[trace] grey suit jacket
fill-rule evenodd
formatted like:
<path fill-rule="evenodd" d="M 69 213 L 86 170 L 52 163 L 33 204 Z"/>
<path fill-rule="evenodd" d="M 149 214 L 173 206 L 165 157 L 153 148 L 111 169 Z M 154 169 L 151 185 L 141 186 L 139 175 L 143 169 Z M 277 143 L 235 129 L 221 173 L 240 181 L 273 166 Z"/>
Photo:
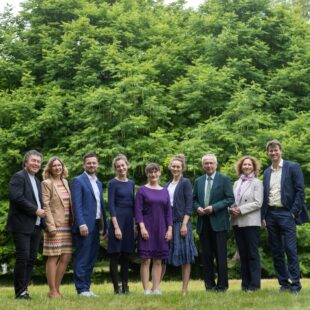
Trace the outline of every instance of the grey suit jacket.
<path fill-rule="evenodd" d="M 236 218 L 231 218 L 231 226 L 237 225 L 238 227 L 255 226 L 261 226 L 261 214 L 260 210 L 262 206 L 263 200 L 263 186 L 262 181 L 255 178 L 244 187 L 242 188 L 240 200 L 238 206 L 240 208 L 241 214 Z M 234 190 L 235 200 L 237 195 L 236 191 L 241 180 L 239 178 L 234 184 Z"/>

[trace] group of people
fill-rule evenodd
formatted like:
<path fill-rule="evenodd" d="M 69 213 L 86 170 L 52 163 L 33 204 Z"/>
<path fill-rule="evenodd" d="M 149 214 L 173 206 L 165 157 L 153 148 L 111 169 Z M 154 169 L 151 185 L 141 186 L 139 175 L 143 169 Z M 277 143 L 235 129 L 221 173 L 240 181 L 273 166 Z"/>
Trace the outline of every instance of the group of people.
<path fill-rule="evenodd" d="M 144 295 L 161 295 L 160 284 L 167 264 L 182 267 L 182 294 L 187 295 L 191 268 L 198 254 L 194 241 L 190 219 L 192 211 L 197 212 L 197 231 L 200 241 L 204 283 L 206 289 L 224 293 L 228 288 L 227 247 L 227 230 L 232 226 L 241 261 L 241 288 L 245 291 L 254 291 L 260 289 L 261 268 L 258 247 L 261 222 L 268 230 L 269 242 L 275 270 L 280 286 L 280 291 L 289 290 L 294 294 L 301 290 L 299 264 L 297 252 L 296 225 L 309 221 L 305 201 L 303 174 L 297 163 L 282 160 L 282 146 L 278 140 L 268 141 L 266 148 L 272 164 L 264 173 L 263 182 L 258 179 L 259 163 L 253 156 L 244 156 L 236 163 L 236 171 L 239 178 L 232 187 L 230 179 L 217 171 L 217 158 L 213 153 L 202 156 L 202 168 L 206 173 L 195 180 L 193 190 L 190 180 L 183 176 L 186 166 L 184 154 L 175 156 L 169 161 L 169 169 L 172 175 L 171 181 L 161 187 L 160 182 L 160 166 L 155 163 L 148 164 L 145 169 L 147 183 L 139 188 L 135 195 L 135 183 L 127 177 L 129 161 L 122 153 L 113 159 L 114 178 L 108 182 L 108 207 L 111 219 L 108 226 L 103 197 L 102 184 L 95 175 L 100 161 L 95 153 L 86 153 L 83 158 L 84 172 L 73 179 L 70 185 L 66 179 L 68 172 L 64 162 L 56 156 L 49 159 L 43 171 L 43 180 L 41 184 L 35 175 L 40 171 L 43 155 L 33 149 L 24 156 L 23 169 L 12 176 L 9 185 L 10 204 L 7 227 L 12 234 L 16 250 L 16 261 L 14 271 L 15 298 L 20 299 L 30 299 L 28 288 L 40 241 L 41 229 L 44 229 L 43 255 L 47 256 L 46 275 L 49 287 L 48 298 L 61 298 L 60 284 L 73 252 L 74 281 L 78 296 L 97 297 L 90 289 L 92 272 L 96 262 L 100 244 L 100 235 L 108 239 L 108 252 L 110 256 L 110 272 L 115 294 L 129 294 L 128 280 L 129 258 L 134 251 L 136 235 L 138 243 L 137 250 L 141 259 L 140 272 Z M 120 282 L 117 266 L 120 265 Z M 152 286 L 149 287 L 150 273 Z"/>

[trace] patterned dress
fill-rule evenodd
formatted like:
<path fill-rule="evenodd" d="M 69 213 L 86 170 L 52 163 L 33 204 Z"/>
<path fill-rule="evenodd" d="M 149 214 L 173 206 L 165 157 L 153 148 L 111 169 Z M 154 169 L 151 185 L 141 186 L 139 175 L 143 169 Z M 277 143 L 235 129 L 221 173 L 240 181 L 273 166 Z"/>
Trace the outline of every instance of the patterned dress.
<path fill-rule="evenodd" d="M 44 231 L 43 255 L 48 256 L 58 256 L 62 254 L 72 254 L 72 243 L 71 226 L 70 224 L 71 220 L 70 195 L 63 184 L 59 184 L 61 185 L 57 185 L 59 192 L 61 192 L 62 198 L 64 204 L 65 220 L 60 226 L 56 227 L 56 235 L 52 236 Z"/>

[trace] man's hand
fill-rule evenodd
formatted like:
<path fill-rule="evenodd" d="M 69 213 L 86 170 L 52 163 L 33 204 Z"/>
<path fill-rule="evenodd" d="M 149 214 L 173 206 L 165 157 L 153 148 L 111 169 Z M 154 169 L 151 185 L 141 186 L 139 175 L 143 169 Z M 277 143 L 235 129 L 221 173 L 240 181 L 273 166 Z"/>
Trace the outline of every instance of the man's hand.
<path fill-rule="evenodd" d="M 79 229 L 80 231 L 80 235 L 84 237 L 88 236 L 88 228 L 86 224 L 82 225 L 81 225 Z"/>
<path fill-rule="evenodd" d="M 201 216 L 205 215 L 204 210 L 202 207 L 198 207 L 197 210 L 198 215 Z"/>
<path fill-rule="evenodd" d="M 204 210 L 204 214 L 208 215 L 212 213 L 213 211 L 213 207 L 211 206 L 207 206 L 209 207 L 206 207 L 202 210 Z"/>
<path fill-rule="evenodd" d="M 37 209 L 36 214 L 38 217 L 43 218 L 45 217 L 45 210 L 43 209 Z"/>

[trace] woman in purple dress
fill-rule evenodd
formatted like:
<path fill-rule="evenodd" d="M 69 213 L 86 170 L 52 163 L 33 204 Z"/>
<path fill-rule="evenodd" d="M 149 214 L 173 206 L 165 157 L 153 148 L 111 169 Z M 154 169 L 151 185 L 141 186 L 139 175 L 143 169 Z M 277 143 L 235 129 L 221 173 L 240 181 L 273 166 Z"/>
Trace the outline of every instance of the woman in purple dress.
<path fill-rule="evenodd" d="M 155 163 L 151 163 L 146 166 L 145 171 L 148 179 L 148 183 L 138 189 L 135 202 L 135 214 L 136 222 L 139 226 L 138 241 L 138 253 L 142 260 L 140 268 L 141 279 L 145 295 L 161 295 L 159 287 L 161 279 L 162 263 L 162 259 L 167 259 L 169 254 L 169 248 L 168 243 L 172 236 L 172 212 L 168 190 L 160 186 L 159 183 L 161 173 L 159 165 Z M 150 273 L 150 264 L 152 258 L 152 288 L 148 289 Z"/>
<path fill-rule="evenodd" d="M 120 154 L 113 161 L 113 168 L 116 173 L 116 177 L 109 181 L 108 186 L 108 205 L 111 217 L 111 222 L 109 226 L 108 239 L 108 252 L 110 255 L 110 272 L 114 288 L 115 294 L 129 294 L 128 279 L 129 255 L 133 252 L 134 248 L 134 182 L 127 178 L 128 165 L 129 165 L 126 155 Z M 120 273 L 122 284 L 121 288 L 118 283 L 118 264 L 120 264 Z"/>

